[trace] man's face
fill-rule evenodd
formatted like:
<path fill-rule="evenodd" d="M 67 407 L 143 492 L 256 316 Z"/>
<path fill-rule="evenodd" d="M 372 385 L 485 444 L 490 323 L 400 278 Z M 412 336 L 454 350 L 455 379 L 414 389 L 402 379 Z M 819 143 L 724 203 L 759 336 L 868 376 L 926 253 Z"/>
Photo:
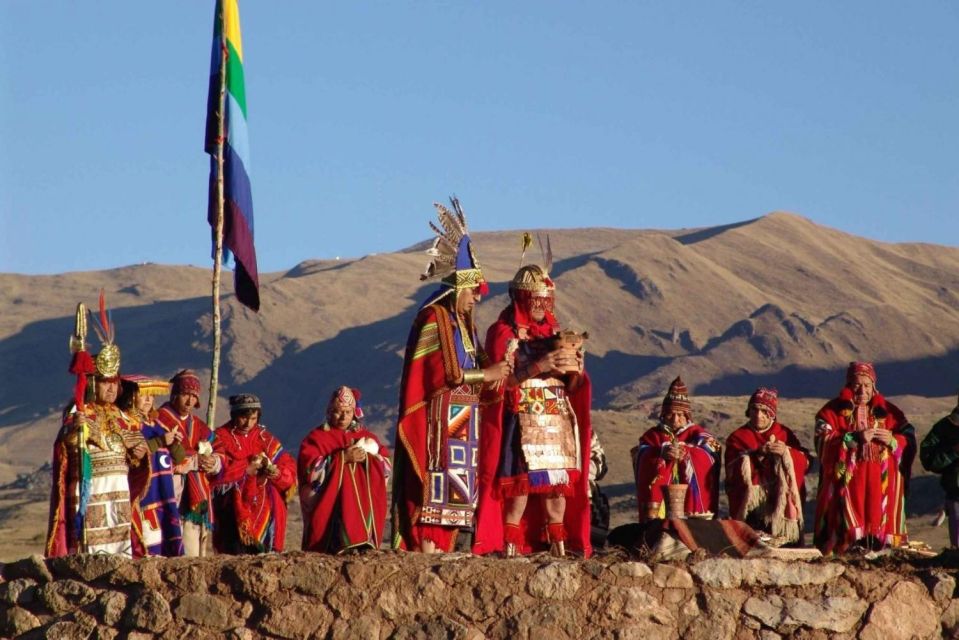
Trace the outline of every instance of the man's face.
<path fill-rule="evenodd" d="M 135 404 L 136 408 L 141 414 L 146 415 L 151 411 L 154 405 L 154 396 L 149 394 L 138 393 L 135 398 Z"/>
<path fill-rule="evenodd" d="M 237 430 L 244 433 L 257 426 L 259 415 L 259 411 L 255 410 L 250 411 L 245 411 L 233 416 L 233 423 Z"/>
<path fill-rule="evenodd" d="M 198 398 L 196 395 L 187 393 L 179 393 L 171 396 L 171 404 L 178 414 L 182 416 L 188 415 L 191 411 L 198 403 Z"/>
<path fill-rule="evenodd" d="M 545 319 L 547 312 L 552 312 L 554 305 L 554 296 L 552 294 L 545 296 L 535 296 L 530 299 L 530 315 L 532 320 L 536 322 L 541 322 Z"/>
<path fill-rule="evenodd" d="M 119 386 L 118 379 L 96 379 L 95 384 L 95 397 L 97 402 L 102 403 L 111 403 L 115 402 L 117 397 Z"/>
<path fill-rule="evenodd" d="M 875 387 L 871 378 L 865 375 L 856 375 L 851 387 L 854 403 L 858 406 L 867 405 L 872 399 L 875 393 Z"/>
<path fill-rule="evenodd" d="M 456 311 L 460 314 L 468 314 L 472 311 L 481 298 L 478 287 L 470 289 L 462 289 L 457 292 Z"/>
<path fill-rule="evenodd" d="M 750 426 L 753 428 L 759 430 L 763 430 L 769 427 L 773 422 L 773 416 L 768 410 L 768 409 L 759 405 L 753 405 L 748 408 Z"/>
<path fill-rule="evenodd" d="M 675 430 L 684 427 L 688 422 L 688 413 L 682 410 L 671 409 L 664 414 L 662 418 L 664 424 Z"/>
<path fill-rule="evenodd" d="M 328 410 L 328 417 L 329 425 L 334 428 L 341 429 L 345 429 L 352 423 L 354 416 L 354 408 L 343 404 L 336 404 Z"/>

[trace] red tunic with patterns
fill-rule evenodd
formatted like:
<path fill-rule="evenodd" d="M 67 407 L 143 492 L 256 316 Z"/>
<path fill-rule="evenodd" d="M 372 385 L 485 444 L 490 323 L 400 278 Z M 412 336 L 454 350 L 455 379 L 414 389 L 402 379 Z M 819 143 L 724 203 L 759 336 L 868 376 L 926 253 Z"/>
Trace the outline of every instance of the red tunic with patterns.
<path fill-rule="evenodd" d="M 774 422 L 761 432 L 747 424 L 733 431 L 727 439 L 724 453 L 726 474 L 725 488 L 729 501 L 730 518 L 745 521 L 754 528 L 791 542 L 801 542 L 803 525 L 802 510 L 806 495 L 804 477 L 809 465 L 810 457 L 791 430 L 778 422 Z M 773 440 L 784 443 L 788 448 L 784 456 L 768 455 L 761 452 L 762 447 Z"/>
<path fill-rule="evenodd" d="M 480 496 L 473 552 L 479 554 L 502 551 L 504 546 L 504 499 L 511 495 L 545 494 L 566 496 L 564 524 L 567 536 L 566 547 L 590 557 L 592 551 L 590 540 L 589 470 L 591 446 L 591 387 L 589 378 L 585 373 L 579 376 L 566 376 L 554 394 L 560 397 L 556 401 L 572 430 L 571 452 L 580 458 L 565 469 L 531 471 L 522 450 L 519 417 L 521 391 L 519 387 L 506 387 L 505 392 L 484 410 L 481 431 L 479 476 Z M 542 500 L 530 499 L 520 523 L 520 536 L 526 541 L 518 551 L 525 553 L 548 548 L 543 533 L 547 520 Z M 487 332 L 486 351 L 492 363 L 505 360 L 509 342 L 519 337 L 509 306 Z M 545 322 L 540 325 L 533 323 L 524 334 L 532 339 L 548 337 L 560 329 L 556 322 Z"/>
<path fill-rule="evenodd" d="M 378 549 L 381 543 L 387 508 L 387 483 L 390 467 L 390 452 L 373 433 L 354 422 L 349 428 L 341 429 L 323 425 L 312 430 L 302 442 L 298 457 L 298 474 L 300 501 L 304 523 L 302 550 L 335 553 L 356 548 Z M 346 462 L 345 450 L 358 442 L 367 449 L 366 461 L 361 462 Z"/>
<path fill-rule="evenodd" d="M 182 419 L 168 401 L 158 411 L 157 422 L 168 430 L 178 430 L 183 436 L 181 443 L 186 454 L 185 461 L 174 467 L 175 477 L 182 478 L 182 492 L 179 505 L 181 520 L 203 525 L 208 529 L 213 529 L 214 522 L 209 476 L 201 470 L 187 470 L 195 466 L 195 461 L 201 442 L 213 442 L 213 434 L 204 421 L 191 414 Z"/>
<path fill-rule="evenodd" d="M 221 457 L 223 468 L 212 484 L 217 525 L 213 532 L 213 545 L 216 552 L 229 554 L 273 551 L 282 552 L 284 548 L 287 516 L 287 503 L 296 493 L 296 463 L 279 442 L 265 427 L 258 425 L 243 433 L 235 429 L 231 420 L 216 429 L 213 446 L 214 453 Z M 277 478 L 269 479 L 263 471 L 255 475 L 247 475 L 246 470 L 252 459 L 263 453 L 280 470 Z"/>
<path fill-rule="evenodd" d="M 421 309 L 413 323 L 406 348 L 400 395 L 399 416 L 393 466 L 393 548 L 419 549 L 423 540 L 431 540 L 438 550 L 451 551 L 459 528 L 472 528 L 477 499 L 476 470 L 478 455 L 479 399 L 483 383 L 467 384 L 462 382 L 464 369 L 481 368 L 486 361 L 470 317 L 461 324 L 443 304 L 430 304 Z"/>
<path fill-rule="evenodd" d="M 718 510 L 719 495 L 720 447 L 718 441 L 701 426 L 692 423 L 673 433 L 665 425 L 660 424 L 650 429 L 640 438 L 639 445 L 632 450 L 640 522 L 666 517 L 665 500 L 666 485 L 679 483 L 689 485 L 685 500 L 685 511 L 687 515 L 716 514 Z M 685 457 L 676 462 L 668 461 L 662 456 L 665 447 L 675 441 L 685 444 Z"/>
<path fill-rule="evenodd" d="M 863 540 L 870 546 L 901 546 L 907 542 L 904 499 L 916 450 L 915 431 L 901 410 L 877 392 L 862 412 L 853 405 L 851 391 L 845 387 L 838 397 L 828 403 L 817 413 L 816 444 L 821 463 L 821 469 L 814 530 L 814 543 L 824 553 L 843 553 L 852 543 Z M 893 431 L 893 441 L 888 445 L 874 441 L 863 444 L 858 431 L 877 427 Z"/>

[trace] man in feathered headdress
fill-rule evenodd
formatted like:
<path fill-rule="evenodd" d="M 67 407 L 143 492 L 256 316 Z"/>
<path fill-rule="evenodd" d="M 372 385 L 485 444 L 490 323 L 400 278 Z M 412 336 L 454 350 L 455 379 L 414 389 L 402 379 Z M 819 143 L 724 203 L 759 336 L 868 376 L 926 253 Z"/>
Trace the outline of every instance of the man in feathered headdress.
<path fill-rule="evenodd" d="M 147 464 L 148 445 L 138 430 L 127 425 L 115 403 L 119 387 L 120 351 L 114 342 L 114 327 L 106 310 L 104 296 L 101 290 L 99 317 L 93 315 L 96 331 L 104 346 L 94 359 L 85 350 L 87 314 L 84 305 L 78 305 L 76 329 L 70 345 L 74 353 L 70 371 L 77 376 L 74 400 L 64 411 L 62 426 L 54 444 L 50 516 L 45 552 L 48 558 L 79 553 L 108 553 L 132 557 L 134 550 L 143 548 L 140 532 L 139 503 L 141 495 L 131 495 L 130 470 Z M 88 397 L 89 384 L 92 380 L 92 397 Z"/>
<path fill-rule="evenodd" d="M 876 388 L 877 375 L 874 366 L 867 362 L 851 362 L 847 370 L 846 383 L 838 397 L 826 404 L 816 415 L 816 447 L 821 463 L 813 542 L 824 554 L 841 553 L 854 545 L 870 550 L 904 545 L 907 541 L 904 500 L 916 451 L 915 431 L 900 409 L 886 399 Z"/>
<path fill-rule="evenodd" d="M 426 552 L 451 551 L 459 529 L 472 529 L 478 496 L 476 471 L 479 452 L 479 401 L 484 385 L 502 380 L 511 370 L 507 361 L 489 365 L 480 345 L 473 317 L 474 307 L 488 288 L 473 253 L 465 217 L 457 199 L 451 198 L 452 211 L 439 204 L 435 204 L 442 230 L 431 224 L 438 236 L 428 253 L 432 258 L 421 279 L 441 277 L 441 285 L 419 309 L 409 335 L 402 374 L 394 467 L 392 515 L 395 547 Z"/>
<path fill-rule="evenodd" d="M 544 255 L 545 268 L 538 265 L 521 266 L 509 285 L 510 302 L 487 332 L 486 350 L 492 362 L 514 359 L 513 373 L 506 379 L 503 399 L 484 409 L 481 442 L 481 498 L 474 552 L 483 553 L 504 550 L 507 557 L 548 548 L 553 555 L 563 556 L 567 547 L 588 557 L 591 553 L 590 530 L 589 475 L 591 445 L 590 382 L 585 372 L 582 349 L 561 346 L 557 339 L 560 327 L 553 313 L 555 285 L 548 275 L 550 257 Z"/>

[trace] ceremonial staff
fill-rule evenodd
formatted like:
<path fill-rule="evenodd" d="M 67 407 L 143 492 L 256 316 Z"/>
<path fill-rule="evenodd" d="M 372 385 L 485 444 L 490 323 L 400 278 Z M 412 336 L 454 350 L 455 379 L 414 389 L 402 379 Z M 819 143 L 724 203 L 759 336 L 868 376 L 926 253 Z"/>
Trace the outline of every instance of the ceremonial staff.
<path fill-rule="evenodd" d="M 221 267 L 223 259 L 224 201 L 224 134 L 225 122 L 226 68 L 228 53 L 225 40 L 221 38 L 220 45 L 220 79 L 217 105 L 217 141 L 215 158 L 216 168 L 215 201 L 216 217 L 213 234 L 214 238 L 212 294 L 213 347 L 206 423 L 213 429 L 218 389 L 218 373 L 220 361 L 221 338 L 220 289 Z M 222 24 L 223 14 L 219 10 L 215 18 L 220 21 L 220 32 L 223 33 Z"/>
<path fill-rule="evenodd" d="M 210 80 L 208 99 L 205 150 L 211 157 L 208 221 L 212 228 L 214 269 L 212 283 L 214 344 L 212 358 L 207 423 L 214 426 L 221 344 L 220 281 L 224 256 L 229 252 L 234 256 L 234 289 L 238 301 L 256 313 L 260 307 L 258 275 L 254 242 L 254 223 L 246 116 L 247 107 L 243 65 L 243 50 L 237 0 L 216 0 Z"/>

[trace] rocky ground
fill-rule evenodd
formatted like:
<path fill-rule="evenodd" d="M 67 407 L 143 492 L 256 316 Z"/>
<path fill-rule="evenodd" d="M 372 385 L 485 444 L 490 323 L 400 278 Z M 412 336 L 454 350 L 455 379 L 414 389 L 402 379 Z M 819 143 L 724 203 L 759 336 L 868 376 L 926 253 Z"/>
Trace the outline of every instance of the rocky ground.
<path fill-rule="evenodd" d="M 336 558 L 296 552 L 250 558 L 162 559 L 130 561 L 108 556 L 78 556 L 49 561 L 34 556 L 3 566 L 0 587 L 0 633 L 8 636 L 72 638 L 344 638 L 551 638 L 661 638 L 771 640 L 783 637 L 884 639 L 959 637 L 959 600 L 956 596 L 956 557 L 914 561 L 886 558 L 874 562 L 785 561 L 773 559 L 690 559 L 683 563 L 654 564 L 609 554 L 589 560 L 556 561 L 544 556 L 509 560 L 479 558 L 461 554 L 430 556 L 384 552 Z"/>

